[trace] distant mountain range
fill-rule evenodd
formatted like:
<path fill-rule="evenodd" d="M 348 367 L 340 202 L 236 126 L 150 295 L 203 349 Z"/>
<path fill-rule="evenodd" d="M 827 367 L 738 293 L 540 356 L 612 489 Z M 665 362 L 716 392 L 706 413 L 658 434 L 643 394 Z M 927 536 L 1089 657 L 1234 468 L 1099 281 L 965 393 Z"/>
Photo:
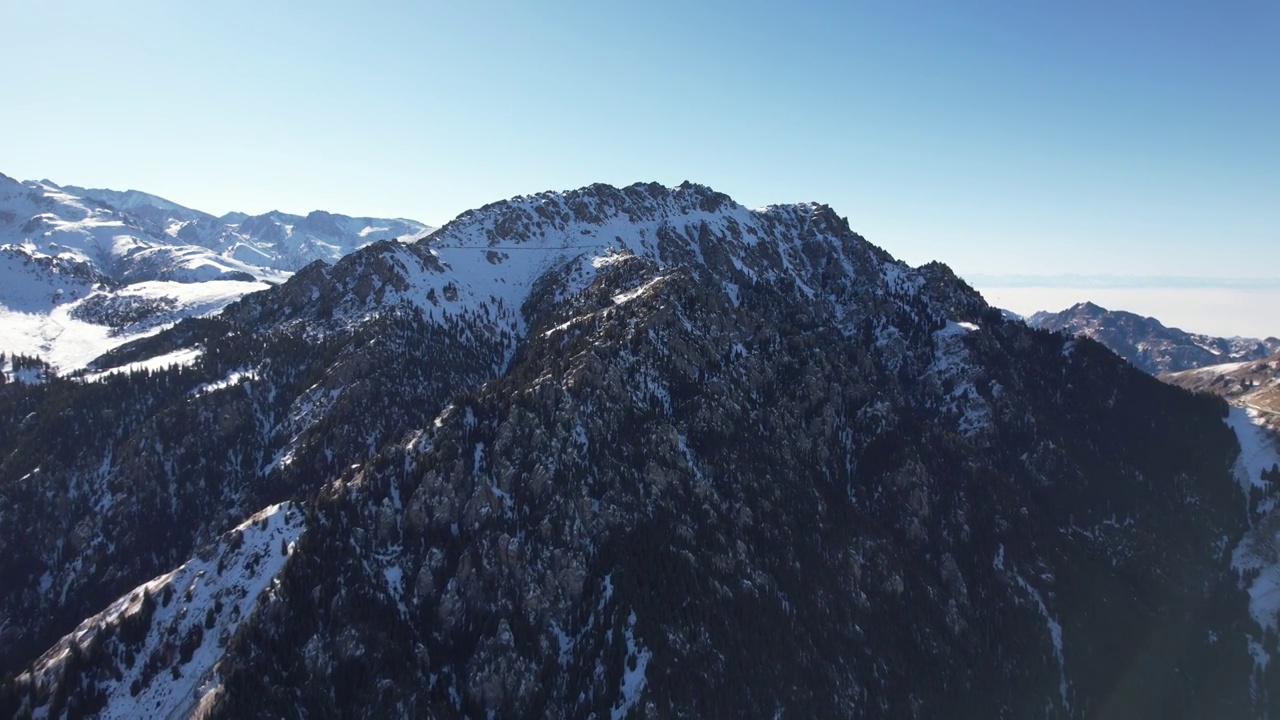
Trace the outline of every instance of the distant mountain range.
<path fill-rule="evenodd" d="M 332 263 L 354 250 L 376 241 L 420 234 L 430 228 L 414 220 L 353 217 L 317 210 L 303 216 L 274 211 L 255 216 L 234 212 L 218 217 L 182 206 L 151 194 L 134 190 L 122 191 L 64 186 L 62 190 L 111 208 L 151 236 L 170 244 L 196 246 L 214 251 L 221 258 L 254 267 L 295 272 L 316 259 Z"/>
<path fill-rule="evenodd" d="M 421 237 L 432 228 L 406 219 L 356 218 L 320 211 L 303 216 L 274 212 L 253 216 L 235 212 L 218 217 L 144 192 L 61 186 L 48 180 L 21 182 L 0 174 L 0 352 L 40 355 L 62 369 L 80 367 L 101 352 L 141 334 L 155 332 L 181 318 L 211 312 L 246 294 L 286 280 L 292 273 L 317 260 L 332 263 L 352 251 L 383 239 Z"/>
<path fill-rule="evenodd" d="M 1124 311 L 1112 311 L 1090 302 L 1082 302 L 1060 312 L 1038 312 L 1025 320 L 1032 327 L 1086 336 L 1099 342 L 1144 371 L 1153 374 L 1181 371 L 1229 362 L 1245 362 L 1264 358 L 1280 350 L 1280 338 L 1272 337 L 1261 339 L 1235 337 L 1225 338 L 1190 333 L 1163 325 L 1159 320 Z"/>

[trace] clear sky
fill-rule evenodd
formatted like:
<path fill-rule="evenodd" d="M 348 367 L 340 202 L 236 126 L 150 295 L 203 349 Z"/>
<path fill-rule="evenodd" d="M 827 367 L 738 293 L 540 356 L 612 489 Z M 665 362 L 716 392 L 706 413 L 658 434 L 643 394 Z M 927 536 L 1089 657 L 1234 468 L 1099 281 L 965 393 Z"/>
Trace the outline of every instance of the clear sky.
<path fill-rule="evenodd" d="M 701 181 L 751 206 L 799 200 L 828 202 L 869 239 L 913 264 L 940 258 L 963 274 L 1090 274 L 1277 277 L 1280 265 L 1280 2 L 1203 0 L 1034 2 L 940 0 L 864 2 L 602 2 L 469 0 L 465 2 L 211 2 L 0 0 L 0 171 L 13 177 L 152 192 L 210 212 L 323 209 L 443 223 L 463 210 L 512 195 L 601 183 Z"/>

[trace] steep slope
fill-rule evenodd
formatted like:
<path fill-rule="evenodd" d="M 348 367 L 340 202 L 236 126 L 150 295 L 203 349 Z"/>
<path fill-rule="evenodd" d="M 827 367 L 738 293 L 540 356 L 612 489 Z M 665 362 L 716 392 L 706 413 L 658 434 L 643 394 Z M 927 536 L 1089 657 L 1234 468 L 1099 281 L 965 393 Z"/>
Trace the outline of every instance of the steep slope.
<path fill-rule="evenodd" d="M 0 615 L 27 620 L 0 628 L 0 671 L 13 669 L 113 598 L 176 564 L 257 508 L 313 493 L 322 483 L 407 430 L 428 421 L 451 395 L 491 377 L 501 366 L 510 343 L 485 337 L 462 323 L 428 323 L 412 306 L 379 306 L 362 292 L 379 277 L 360 256 L 331 267 L 312 265 L 268 298 L 249 294 L 218 317 L 185 321 L 156 335 L 130 342 L 89 364 L 97 380 L 89 384 L 61 376 L 41 385 L 0 388 L 0 499 L 0 541 L 10 552 L 0 562 Z M 368 299 L 368 317 L 321 319 L 329 311 L 317 298 Z"/>
<path fill-rule="evenodd" d="M 248 619 L 283 567 L 292 547 L 305 527 L 301 511 L 289 504 L 280 504 L 256 513 L 212 546 L 174 570 L 143 584 L 84 622 L 41 657 L 19 681 L 57 689 L 44 713 L 49 717 L 92 714 L 100 718 L 189 717 L 202 703 L 211 703 L 220 690 L 216 667 L 239 626 Z"/>
<path fill-rule="evenodd" d="M 1230 362 L 1244 362 L 1262 358 L 1280 350 L 1280 339 L 1272 337 L 1262 340 L 1247 338 L 1224 338 L 1188 333 L 1176 328 L 1167 328 L 1156 319 L 1122 311 L 1111 311 L 1086 301 L 1058 313 L 1038 312 L 1026 320 L 1031 326 L 1052 331 L 1064 331 L 1074 335 L 1084 335 L 1100 342 L 1141 369 L 1152 374 L 1179 371 Z"/>
<path fill-rule="evenodd" d="M 1011 323 L 941 264 L 909 268 L 857 235 L 828 207 L 806 203 L 749 210 L 704 187 L 645 185 L 524 196 L 467 213 L 419 243 L 378 242 L 329 266 L 310 265 L 281 286 L 116 350 L 91 364 L 99 371 L 195 351 L 188 367 L 0 390 L 0 540 L 15 553 L 0 560 L 0 610 L 30 621 L 0 633 L 6 668 L 21 668 L 115 598 L 175 565 L 255 509 L 293 497 L 313 516 L 257 612 L 235 632 L 217 666 L 222 690 L 209 701 L 208 716 L 478 716 L 1253 717 L 1272 700 L 1276 679 L 1255 671 L 1255 659 L 1277 649 L 1257 628 L 1229 555 L 1250 521 L 1232 466 L 1241 452 L 1220 399 L 1183 393 L 1131 368 L 1100 346 Z M 26 674 L 6 686 L 3 710 L 97 697 L 92 682 L 34 683 Z"/>

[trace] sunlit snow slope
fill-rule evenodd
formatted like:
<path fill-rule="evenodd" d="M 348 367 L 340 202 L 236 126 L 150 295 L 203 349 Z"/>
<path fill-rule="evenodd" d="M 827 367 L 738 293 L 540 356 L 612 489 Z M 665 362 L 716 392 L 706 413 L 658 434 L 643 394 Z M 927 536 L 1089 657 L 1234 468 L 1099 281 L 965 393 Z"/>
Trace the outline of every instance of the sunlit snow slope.
<path fill-rule="evenodd" d="M 42 682 L 96 683 L 101 708 L 96 713 L 98 718 L 187 717 L 220 689 L 217 664 L 238 628 L 252 613 L 286 563 L 292 546 L 304 529 L 303 512 L 290 502 L 267 507 L 225 535 L 220 542 L 171 572 L 147 582 L 88 619 L 40 658 L 29 673 Z M 107 678 L 74 678 L 86 657 L 97 659 L 107 656 L 114 671 Z M 39 707 L 35 717 L 46 717 L 49 706 Z"/>

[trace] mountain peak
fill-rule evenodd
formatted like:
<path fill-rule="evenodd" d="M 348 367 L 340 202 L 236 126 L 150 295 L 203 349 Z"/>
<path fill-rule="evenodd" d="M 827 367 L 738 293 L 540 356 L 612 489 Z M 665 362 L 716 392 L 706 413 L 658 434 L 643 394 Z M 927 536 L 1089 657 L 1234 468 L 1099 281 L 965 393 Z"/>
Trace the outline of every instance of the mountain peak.
<path fill-rule="evenodd" d="M 421 243 L 375 242 L 330 265 L 312 264 L 279 287 L 249 296 L 217 316 L 147 337 L 96 364 L 101 369 L 195 355 L 193 365 L 105 383 L 69 383 L 0 415 L 0 537 L 0 616 L 23 619 L 0 632 L 0 672 L 31 668 L 0 685 L 0 712 L 192 715 L 635 716 L 1071 717 L 1115 700 L 1115 678 L 1126 675 L 1214 690 L 1201 706 L 1245 707 L 1253 675 L 1243 635 L 1244 600 L 1221 540 L 1244 532 L 1244 503 L 1226 471 L 1236 450 L 1214 402 L 1147 380 L 1093 343 L 1075 344 L 1004 321 L 941 262 L 910 268 L 858 236 L 825 204 L 799 203 L 750 210 L 705 186 L 603 185 L 511 199 L 464 215 Z M 1180 638 L 1168 654 L 1145 653 L 1157 632 Z M 1161 714 L 1132 704 L 1113 708 L 1121 716 Z"/>
<path fill-rule="evenodd" d="M 1107 309 L 1091 301 L 1085 301 L 1075 304 L 1067 311 L 1074 314 L 1097 315 L 1101 315 L 1109 312 Z"/>
<path fill-rule="evenodd" d="M 1124 311 L 1110 311 L 1091 302 L 1082 302 L 1058 313 L 1036 312 L 1027 322 L 1034 327 L 1087 336 L 1099 342 L 1143 370 L 1155 374 L 1185 370 L 1223 363 L 1258 359 L 1280 348 L 1280 341 L 1237 337 L 1221 338 L 1191 333 L 1165 325 L 1155 318 Z"/>
<path fill-rule="evenodd" d="M 802 225 L 810 231 L 838 235 L 851 233 L 848 222 L 826 204 L 807 202 L 767 206 L 757 211 L 748 210 L 730 197 L 707 186 L 686 181 L 677 186 L 666 186 L 656 182 L 638 183 L 622 187 L 599 183 L 571 190 L 548 191 L 501 200 L 463 213 L 433 234 L 438 242 L 450 237 L 456 238 L 467 228 L 474 241 L 477 229 L 484 233 L 486 242 L 493 245 L 509 242 L 522 242 L 535 235 L 574 233 L 584 235 L 606 232 L 609 224 L 680 223 L 732 217 L 743 223 L 751 216 L 771 216 L 782 222 Z"/>

